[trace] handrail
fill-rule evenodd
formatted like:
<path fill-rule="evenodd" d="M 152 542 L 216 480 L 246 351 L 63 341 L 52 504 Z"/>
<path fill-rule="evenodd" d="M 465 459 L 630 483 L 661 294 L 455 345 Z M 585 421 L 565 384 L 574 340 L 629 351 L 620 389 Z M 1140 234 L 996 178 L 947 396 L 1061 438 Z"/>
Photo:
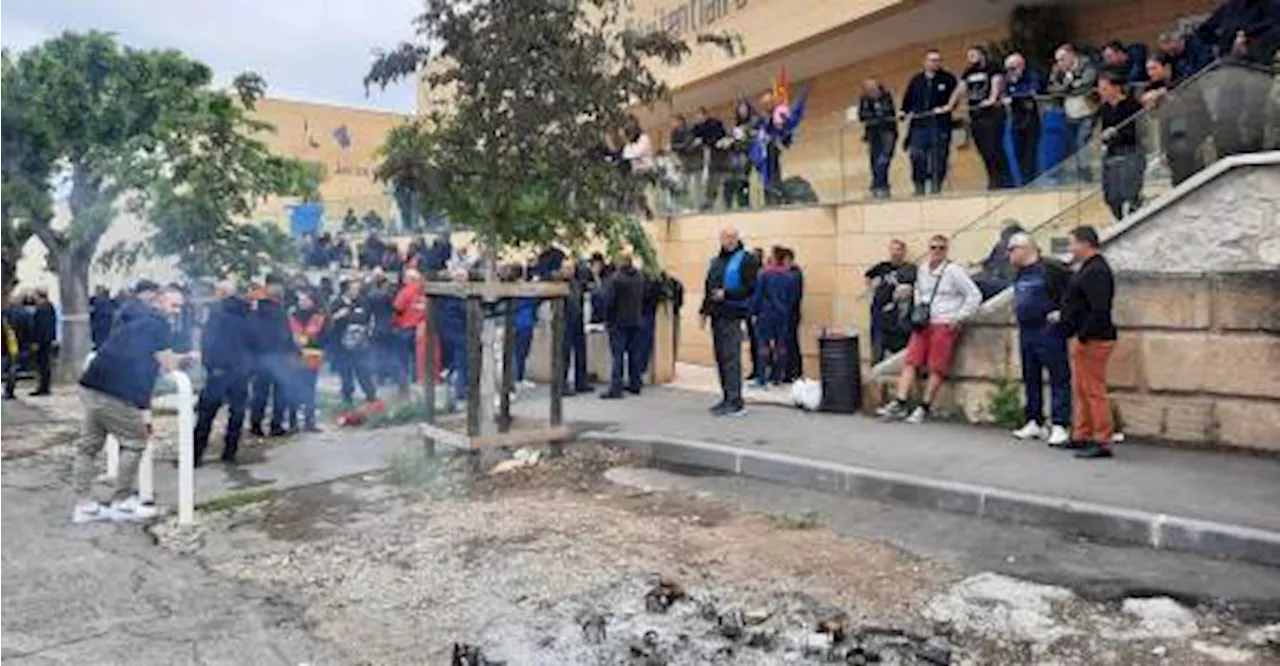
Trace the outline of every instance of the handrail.
<path fill-rule="evenodd" d="M 194 410 L 196 399 L 191 378 L 184 372 L 176 369 L 165 375 L 176 385 L 176 393 L 157 396 L 156 400 L 160 405 L 176 409 L 178 416 L 179 485 L 178 500 L 178 524 L 187 525 L 194 523 L 194 439 L 195 417 Z M 152 443 L 149 437 L 139 462 L 138 483 L 139 500 L 150 503 L 155 501 L 154 480 L 154 455 Z M 103 478 L 114 479 L 118 477 L 120 458 L 120 443 L 114 435 L 108 434 L 106 440 L 106 467 Z M 96 352 L 89 352 L 84 364 L 85 370 L 96 356 Z M 151 410 L 146 410 L 145 418 L 150 420 L 152 416 Z"/>

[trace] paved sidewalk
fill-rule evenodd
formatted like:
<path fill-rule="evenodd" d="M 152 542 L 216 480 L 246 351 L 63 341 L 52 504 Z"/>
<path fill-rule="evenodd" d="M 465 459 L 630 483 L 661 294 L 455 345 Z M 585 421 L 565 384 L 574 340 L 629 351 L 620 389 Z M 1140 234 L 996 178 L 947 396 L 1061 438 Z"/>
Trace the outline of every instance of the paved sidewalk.
<path fill-rule="evenodd" d="M 1203 452 L 1133 444 L 1118 446 L 1117 458 L 1107 461 L 1080 461 L 1040 443 L 1018 442 L 999 430 L 949 423 L 883 423 L 858 415 L 809 414 L 790 407 L 754 404 L 745 418 L 712 418 L 706 411 L 715 396 L 678 389 L 651 388 L 642 396 L 604 402 L 593 396 L 575 397 L 565 403 L 566 420 L 582 427 L 640 436 L 656 436 L 731 446 L 744 451 L 778 453 L 828 463 L 835 463 L 1035 495 L 1224 523 L 1280 532 L 1280 461 L 1226 453 Z M 532 416 L 541 404 L 521 401 L 514 409 Z"/>

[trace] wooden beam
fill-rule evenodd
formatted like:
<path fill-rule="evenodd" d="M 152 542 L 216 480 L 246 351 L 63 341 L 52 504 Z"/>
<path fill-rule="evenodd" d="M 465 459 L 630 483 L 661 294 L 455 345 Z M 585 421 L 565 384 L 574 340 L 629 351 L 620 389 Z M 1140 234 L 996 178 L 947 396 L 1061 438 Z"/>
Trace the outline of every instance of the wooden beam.
<path fill-rule="evenodd" d="M 549 418 L 551 426 L 556 427 L 561 426 L 563 422 L 563 386 L 566 373 L 564 348 L 565 342 L 565 298 L 557 298 L 552 302 L 550 354 L 551 381 L 550 410 Z"/>
<path fill-rule="evenodd" d="M 494 448 L 517 447 L 559 442 L 574 438 L 572 432 L 566 425 L 556 427 L 545 427 L 513 430 L 508 432 L 469 438 L 469 447 L 472 451 Z"/>
<path fill-rule="evenodd" d="M 419 423 L 419 429 L 424 438 L 432 444 L 431 448 L 438 444 L 457 449 L 470 449 L 472 439 L 463 433 L 448 429 L 438 425 L 426 423 Z"/>
<path fill-rule="evenodd" d="M 568 284 L 562 282 L 423 282 L 424 293 L 433 296 L 460 297 L 479 297 L 489 301 L 507 298 L 554 298 L 566 296 L 569 290 Z"/>
<path fill-rule="evenodd" d="M 479 435 L 481 431 L 481 377 L 483 358 L 483 348 L 482 333 L 484 316 L 482 301 L 477 295 L 467 299 L 467 366 L 468 399 L 467 404 L 467 424 L 466 431 L 469 436 Z"/>

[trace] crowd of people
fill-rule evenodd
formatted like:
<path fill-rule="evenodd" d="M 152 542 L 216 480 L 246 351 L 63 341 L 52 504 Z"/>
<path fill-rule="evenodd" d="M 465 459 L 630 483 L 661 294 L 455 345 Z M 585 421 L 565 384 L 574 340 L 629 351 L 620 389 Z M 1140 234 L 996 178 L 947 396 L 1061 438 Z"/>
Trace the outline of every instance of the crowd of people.
<path fill-rule="evenodd" d="M 908 124 L 904 144 L 911 161 L 911 178 L 916 196 L 940 192 L 947 175 L 956 110 L 967 110 L 969 134 L 985 166 L 989 190 L 1024 186 L 1065 159 L 1073 160 L 1054 174 L 1054 181 L 1093 180 L 1093 157 L 1088 149 L 1095 132 L 1105 147 L 1101 168 L 1108 201 L 1117 218 L 1140 205 L 1145 158 L 1144 141 L 1134 120 L 1143 110 L 1160 109 L 1158 143 L 1175 185 L 1200 169 L 1200 150 L 1211 135 L 1219 156 L 1261 150 L 1270 139 L 1258 129 L 1269 118 L 1280 121 L 1280 102 L 1254 95 L 1227 84 L 1215 93 L 1233 109 L 1214 120 L 1209 113 L 1205 90 L 1177 88 L 1217 58 L 1270 66 L 1280 40 L 1280 12 L 1274 3 L 1236 0 L 1224 4 L 1191 31 L 1172 30 L 1161 35 L 1154 47 L 1113 41 L 1097 51 L 1065 43 L 1057 48 L 1045 76 L 1029 65 L 1025 54 L 1014 52 L 997 63 L 982 45 L 968 48 L 964 70 L 958 77 L 944 68 L 939 50 L 926 51 L 923 69 L 906 84 L 899 109 L 890 91 L 873 77 L 866 80 L 857 108 L 868 150 L 873 198 L 890 197 L 889 171 L 902 120 Z M 1060 116 L 1067 140 L 1060 151 L 1045 151 L 1041 146 L 1046 112 Z"/>
<path fill-rule="evenodd" d="M 39 288 L 16 294 L 12 301 L 3 311 L 3 349 L 4 373 L 3 400 L 15 399 L 19 371 L 29 370 L 37 379 L 37 387 L 29 394 L 36 397 L 49 395 L 51 390 L 54 350 L 58 337 L 58 320 L 56 312 L 45 289 Z"/>
<path fill-rule="evenodd" d="M 1177 88 L 1217 59 L 1270 67 L 1280 39 L 1280 12 L 1274 3 L 1256 0 L 1230 0 L 1193 29 L 1174 28 L 1160 35 L 1155 44 L 1111 42 L 1100 48 L 1061 44 L 1043 68 L 1018 51 L 998 60 L 983 45 L 969 48 L 960 74 L 949 72 L 938 49 L 927 50 L 921 71 L 905 83 L 900 100 L 877 78 L 866 78 L 855 110 L 867 148 L 872 198 L 891 197 L 889 173 L 904 123 L 903 147 L 909 158 L 914 195 L 939 194 L 948 178 L 954 129 L 967 121 L 968 133 L 983 162 L 989 189 L 1022 187 L 1051 170 L 1054 184 L 1093 180 L 1098 159 L 1109 205 L 1118 217 L 1140 205 L 1147 145 L 1156 145 L 1175 185 L 1200 169 L 1203 144 L 1212 136 L 1218 156 L 1261 150 L 1270 142 L 1280 145 L 1280 132 L 1264 133 L 1260 128 L 1268 122 L 1280 124 L 1280 98 L 1272 99 L 1227 84 L 1215 91 Z M 747 209 L 751 179 L 757 177 L 765 205 L 817 202 L 813 189 L 803 177 L 784 178 L 783 154 L 792 145 L 804 109 L 771 91 L 754 100 L 740 97 L 727 124 L 704 107 L 674 115 L 665 141 L 654 140 L 635 123 L 609 144 L 606 154 L 635 171 L 654 175 L 659 209 L 665 212 Z M 1134 118 L 1144 110 L 1158 111 L 1152 138 L 1141 134 Z M 1210 103 L 1224 103 L 1235 112 L 1210 116 Z M 1105 147 L 1099 156 L 1091 148 L 1095 135 Z"/>

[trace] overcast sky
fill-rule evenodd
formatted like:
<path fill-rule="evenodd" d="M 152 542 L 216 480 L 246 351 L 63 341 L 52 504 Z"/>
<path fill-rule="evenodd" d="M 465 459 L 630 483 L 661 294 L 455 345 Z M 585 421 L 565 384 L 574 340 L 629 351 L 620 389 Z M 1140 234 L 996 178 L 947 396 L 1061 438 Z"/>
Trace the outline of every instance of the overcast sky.
<path fill-rule="evenodd" d="M 411 20 L 421 9 L 421 0 L 5 0 L 0 5 L 0 41 L 9 49 L 22 50 L 67 30 L 80 31 L 96 29 L 114 32 L 122 43 L 137 47 L 166 47 L 179 49 L 214 68 L 217 84 L 226 84 L 237 74 L 250 69 L 266 77 L 269 96 L 408 112 L 414 110 L 415 96 L 412 84 L 403 84 L 366 96 L 362 82 L 375 48 L 390 48 L 412 36 Z"/>

